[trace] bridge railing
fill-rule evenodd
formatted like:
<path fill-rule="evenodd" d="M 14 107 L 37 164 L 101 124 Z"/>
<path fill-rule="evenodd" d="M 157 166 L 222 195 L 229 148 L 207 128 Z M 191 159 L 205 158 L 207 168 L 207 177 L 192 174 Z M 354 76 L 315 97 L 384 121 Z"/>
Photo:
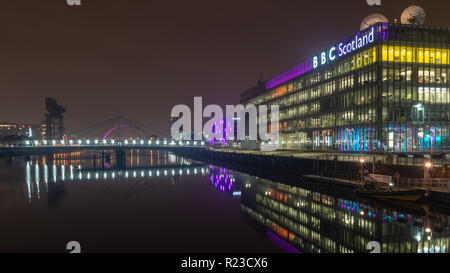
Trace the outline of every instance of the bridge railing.
<path fill-rule="evenodd" d="M 0 142 L 0 147 L 3 148 L 34 147 L 95 147 L 100 146 L 117 147 L 121 146 L 128 147 L 162 147 L 160 146 L 169 147 L 205 147 L 205 141 L 190 141 L 182 140 L 184 141 L 166 140 L 35 140 L 31 141 L 7 142 Z"/>
<path fill-rule="evenodd" d="M 422 188 L 422 189 L 438 191 L 445 192 L 450 192 L 450 178 L 426 178 L 428 179 L 422 178 L 401 178 L 400 181 L 400 186 L 403 186 L 411 188 Z"/>

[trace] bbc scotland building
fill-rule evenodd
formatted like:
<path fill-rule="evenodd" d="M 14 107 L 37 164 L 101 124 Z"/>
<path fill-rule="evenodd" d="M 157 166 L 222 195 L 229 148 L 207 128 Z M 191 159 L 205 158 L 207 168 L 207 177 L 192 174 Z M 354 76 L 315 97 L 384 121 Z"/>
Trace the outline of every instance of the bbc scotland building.
<path fill-rule="evenodd" d="M 382 152 L 411 152 L 432 153 L 450 150 L 450 96 L 449 92 L 450 32 L 448 27 L 437 27 L 388 23 L 378 23 L 323 51 L 280 75 L 258 85 L 241 94 L 241 103 L 245 105 L 280 105 L 280 149 L 295 150 Z"/>

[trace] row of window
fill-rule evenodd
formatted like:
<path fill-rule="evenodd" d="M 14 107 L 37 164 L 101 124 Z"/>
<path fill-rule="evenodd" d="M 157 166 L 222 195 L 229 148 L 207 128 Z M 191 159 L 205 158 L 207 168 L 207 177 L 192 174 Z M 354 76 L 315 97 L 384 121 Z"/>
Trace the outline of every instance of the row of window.
<path fill-rule="evenodd" d="M 341 75 L 341 74 L 373 64 L 376 60 L 376 47 L 372 48 L 344 59 L 324 69 L 323 73 L 318 72 L 310 74 L 303 79 L 295 80 L 289 83 L 276 88 L 268 93 L 259 96 L 250 100 L 248 103 L 258 105 L 279 98 L 283 98 L 289 94 L 316 84 L 327 79 Z M 382 54 L 381 61 L 394 62 L 426 64 L 449 64 L 450 60 L 450 50 L 441 49 L 406 47 L 382 45 Z M 414 68 L 410 65 L 404 67 L 384 68 L 382 77 L 383 81 L 416 81 L 419 83 L 438 83 L 446 84 L 448 81 L 449 73 L 446 67 L 436 66 Z M 356 79 L 361 84 L 365 84 L 376 80 L 375 70 L 368 73 L 361 73 L 355 79 L 353 75 L 349 75 L 336 81 L 332 81 L 305 91 L 306 93 L 311 92 L 311 95 L 303 98 L 307 100 L 324 95 L 335 93 L 337 87 L 340 90 L 353 87 Z"/>
<path fill-rule="evenodd" d="M 403 123 L 390 123 L 383 127 L 380 132 L 382 138 L 378 139 L 377 127 L 350 127 L 345 129 L 306 131 L 301 131 L 296 133 L 282 134 L 280 137 L 280 149 L 305 150 L 328 150 L 351 151 L 382 151 L 397 152 L 430 151 L 439 151 L 443 150 L 450 145 L 450 128 L 445 124 L 436 123 L 429 125 L 413 126 Z"/>
<path fill-rule="evenodd" d="M 376 62 L 376 46 L 343 59 L 336 63 L 327 67 L 324 73 L 318 72 L 309 74 L 309 75 L 301 79 L 296 80 L 276 88 L 267 93 L 252 99 L 247 103 L 255 104 L 257 105 L 272 99 L 283 97 L 291 93 L 316 84 L 323 81 L 346 73 L 372 64 Z"/>
<path fill-rule="evenodd" d="M 397 91 L 393 93 L 394 85 L 383 84 L 384 90 L 382 95 L 385 101 L 398 101 L 411 100 L 423 102 L 442 103 L 446 103 L 450 102 L 448 95 L 447 88 L 433 87 L 418 87 L 418 91 L 412 91 L 417 88 L 411 85 L 403 87 Z M 346 90 L 354 87 L 354 75 L 349 75 L 335 81 L 331 81 L 304 91 L 275 100 L 269 103 L 269 105 L 278 105 L 282 108 L 301 103 L 317 98 L 333 94 L 337 90 Z M 418 83 L 436 83 L 448 84 L 448 76 L 447 69 L 435 68 L 424 70 L 418 70 Z M 375 101 L 375 94 L 371 91 L 358 90 L 353 94 L 343 94 L 343 103 L 337 103 L 336 107 L 346 107 L 359 104 L 370 103 Z M 390 80 L 394 80 L 400 77 L 404 80 L 411 81 L 411 68 L 405 70 L 397 69 L 391 69 L 383 68 L 383 78 L 385 81 Z M 358 82 L 364 84 L 373 81 L 375 77 L 372 71 L 367 73 L 360 73 Z M 367 93 L 359 96 L 358 92 Z M 441 76 L 436 76 L 438 74 Z"/>
<path fill-rule="evenodd" d="M 391 62 L 414 63 L 437 64 L 450 64 L 450 50 L 444 49 L 413 47 L 401 46 L 397 46 L 383 45 L 382 48 L 381 60 L 385 62 Z"/>

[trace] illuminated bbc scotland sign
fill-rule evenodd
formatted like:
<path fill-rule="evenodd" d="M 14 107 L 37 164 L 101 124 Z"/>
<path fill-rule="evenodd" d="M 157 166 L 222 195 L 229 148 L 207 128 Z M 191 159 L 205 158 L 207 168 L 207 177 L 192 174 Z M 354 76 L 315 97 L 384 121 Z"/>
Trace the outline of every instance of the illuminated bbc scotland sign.
<path fill-rule="evenodd" d="M 374 42 L 375 40 L 375 27 L 371 27 L 371 28 L 364 32 L 356 35 L 355 37 L 350 40 L 345 41 L 338 44 L 332 47 L 327 50 L 322 52 L 318 55 L 313 57 L 312 62 L 312 68 L 315 69 L 321 66 L 323 66 L 335 60 L 345 56 Z"/>
<path fill-rule="evenodd" d="M 343 41 L 300 64 L 269 80 L 265 83 L 266 90 L 269 90 L 286 82 L 320 67 L 324 66 L 334 61 L 352 53 L 371 44 L 380 39 L 384 40 L 388 39 L 388 23 L 379 23 L 355 35 L 347 40 Z"/>

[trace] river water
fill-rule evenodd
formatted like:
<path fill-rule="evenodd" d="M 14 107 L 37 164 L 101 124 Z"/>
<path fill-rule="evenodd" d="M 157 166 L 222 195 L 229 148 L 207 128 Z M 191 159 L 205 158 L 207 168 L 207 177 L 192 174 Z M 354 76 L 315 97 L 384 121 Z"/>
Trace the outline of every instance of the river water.
<path fill-rule="evenodd" d="M 134 151 L 127 154 L 126 169 L 115 168 L 114 159 L 86 152 L 0 160 L 0 252 L 68 252 L 65 247 L 70 240 L 80 242 L 82 252 L 213 252 L 218 253 L 275 252 L 306 253 L 315 252 L 349 253 L 367 252 L 369 241 L 375 251 L 379 245 L 381 252 L 438 253 L 449 253 L 450 233 L 450 216 L 443 209 L 408 203 L 385 203 L 356 199 L 351 192 L 318 184 L 287 181 L 278 182 L 179 157 L 166 151 Z"/>

